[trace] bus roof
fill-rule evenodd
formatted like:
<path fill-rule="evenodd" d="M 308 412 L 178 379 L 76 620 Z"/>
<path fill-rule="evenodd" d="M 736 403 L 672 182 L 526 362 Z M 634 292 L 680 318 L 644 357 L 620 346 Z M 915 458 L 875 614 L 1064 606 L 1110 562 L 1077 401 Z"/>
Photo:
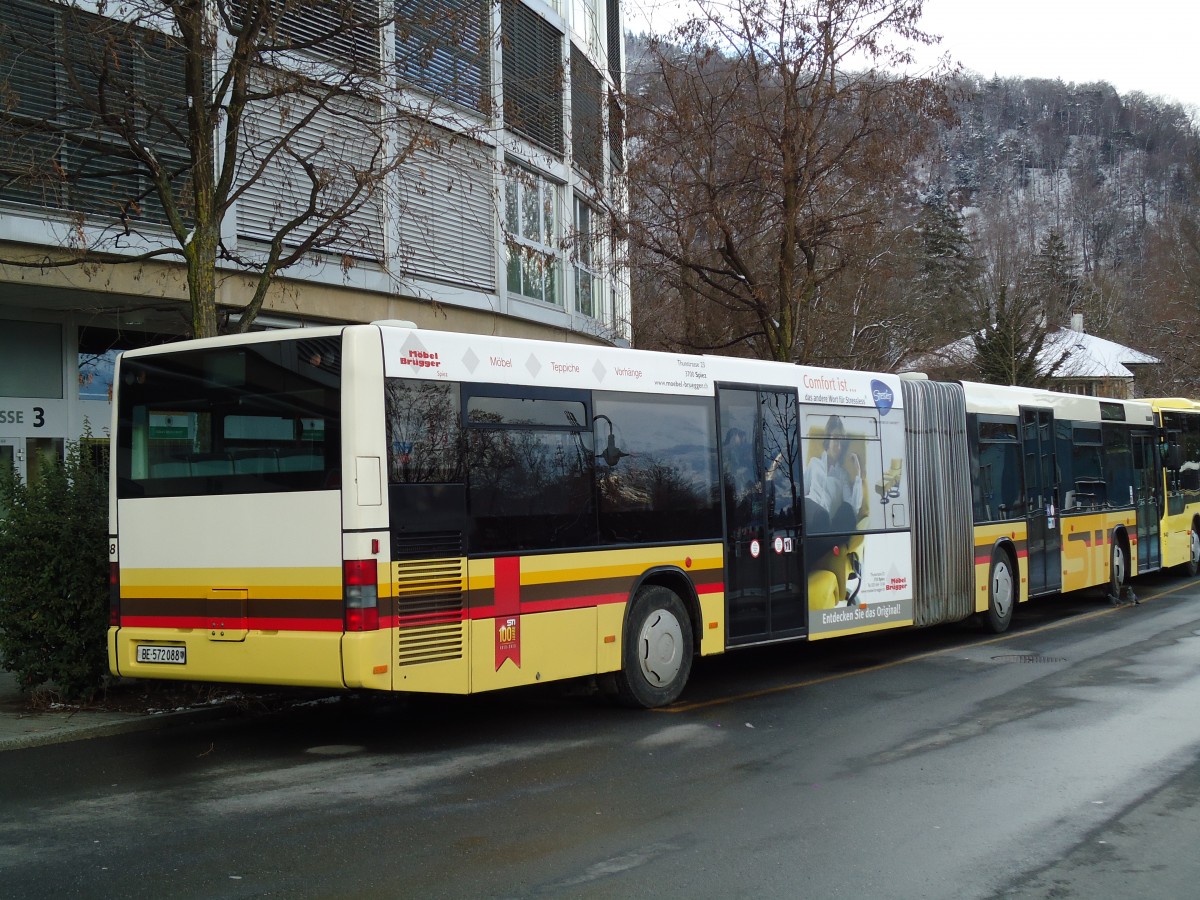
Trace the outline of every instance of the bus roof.
<path fill-rule="evenodd" d="M 1122 420 L 1136 424 L 1153 424 L 1153 413 L 1149 402 L 1142 400 L 1122 400 L 1061 393 L 1038 389 L 963 382 L 968 412 L 1001 415 L 1017 415 L 1021 406 L 1032 406 L 1050 408 L 1060 417 L 1083 421 L 1096 421 L 1111 420 L 1113 416 L 1104 412 L 1120 407 Z"/>
<path fill-rule="evenodd" d="M 899 376 L 732 357 L 691 355 L 560 342 L 434 331 L 378 323 L 384 342 L 385 374 L 389 376 L 539 386 L 701 396 L 713 396 L 717 383 L 797 388 L 802 402 L 850 406 L 873 406 L 881 410 L 902 407 Z"/>
<path fill-rule="evenodd" d="M 1187 398 L 1147 398 L 1146 402 L 1150 403 L 1155 411 L 1166 410 L 1164 409 L 1187 411 L 1200 411 L 1200 403 Z"/>

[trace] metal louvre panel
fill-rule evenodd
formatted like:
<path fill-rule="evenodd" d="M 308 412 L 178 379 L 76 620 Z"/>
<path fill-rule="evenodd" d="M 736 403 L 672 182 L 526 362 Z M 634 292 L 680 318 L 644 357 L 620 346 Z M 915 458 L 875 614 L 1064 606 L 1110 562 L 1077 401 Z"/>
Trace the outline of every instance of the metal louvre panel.
<path fill-rule="evenodd" d="M 914 624 L 927 625 L 961 620 L 974 613 L 973 531 L 969 454 L 967 449 L 965 395 L 959 384 L 904 380 L 902 386 L 905 411 L 907 467 L 912 518 Z"/>
<path fill-rule="evenodd" d="M 622 85 L 622 55 L 624 38 L 621 26 L 620 4 L 618 0 L 607 0 L 606 10 L 608 70 L 612 79 L 614 86 L 619 89 Z"/>
<path fill-rule="evenodd" d="M 301 46 L 301 52 L 317 58 L 339 62 L 343 65 L 377 72 L 380 61 L 381 9 L 377 0 L 275 0 L 272 18 L 276 23 L 275 39 L 284 44 L 290 43 Z"/>
<path fill-rule="evenodd" d="M 437 99 L 460 104 L 480 112 L 486 111 L 490 97 L 490 7 L 484 0 L 397 0 L 397 21 L 395 39 L 397 71 L 401 78 L 429 92 Z"/>
<path fill-rule="evenodd" d="M 603 145 L 601 110 L 602 84 L 600 73 L 588 60 L 583 51 L 572 44 L 571 52 L 572 134 L 572 151 L 574 164 L 597 180 L 603 173 L 601 152 Z"/>
<path fill-rule="evenodd" d="M 288 140 L 289 148 L 314 162 L 328 176 L 328 184 L 319 195 L 318 208 L 328 213 L 336 208 L 356 182 L 356 173 L 369 171 L 382 137 L 381 113 L 371 102 L 345 96 L 318 110 L 308 126 Z M 287 152 L 278 153 L 237 202 L 238 236 L 263 241 L 272 241 L 280 227 L 298 213 L 308 201 L 311 183 L 302 166 Z M 298 120 L 311 109 L 311 101 L 294 94 L 275 102 L 257 104 L 247 118 L 241 169 L 248 178 L 266 155 L 275 149 Z M 347 215 L 341 216 L 337 240 L 324 244 L 321 249 L 374 260 L 383 258 L 383 190 L 379 190 Z M 324 221 L 323 217 L 300 226 L 286 243 L 295 243 L 312 233 L 314 227 Z"/>
<path fill-rule="evenodd" d="M 398 173 L 397 184 L 400 243 L 398 269 L 411 276 L 488 292 L 496 290 L 496 218 L 492 153 L 480 143 L 433 126 L 423 126 L 432 139 L 424 140 L 410 132 L 401 136 L 401 141 L 412 146 L 411 155 Z"/>
<path fill-rule="evenodd" d="M 143 165 L 134 158 L 120 129 L 129 122 L 174 178 L 178 191 L 184 189 L 189 162 L 186 147 L 178 132 L 187 118 L 182 92 L 184 54 L 155 32 L 37 0 L 6 0 L 0 4 L 0 83 L 8 87 L 5 134 L 8 144 L 0 180 L 0 201 L 69 210 L 93 215 L 98 223 L 124 216 L 129 224 L 167 222 L 163 206 Z M 121 122 L 106 125 L 97 109 L 100 71 L 113 115 Z"/>
<path fill-rule="evenodd" d="M 397 589 L 398 642 L 397 663 L 401 666 L 462 658 L 464 648 L 465 563 L 462 557 L 393 562 L 393 574 Z"/>
<path fill-rule="evenodd" d="M 510 130 L 558 155 L 564 151 L 563 114 L 563 78 L 562 33 L 540 16 L 517 0 L 506 0 L 502 5 L 502 65 L 505 126 Z"/>

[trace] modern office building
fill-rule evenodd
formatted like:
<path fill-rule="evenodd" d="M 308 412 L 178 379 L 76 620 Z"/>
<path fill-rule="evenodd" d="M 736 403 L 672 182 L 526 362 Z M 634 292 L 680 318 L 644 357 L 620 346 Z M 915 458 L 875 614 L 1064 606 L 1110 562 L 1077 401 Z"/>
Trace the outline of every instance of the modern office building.
<path fill-rule="evenodd" d="M 333 238 L 276 279 L 255 326 L 272 328 L 398 318 L 450 330 L 627 345 L 630 336 L 628 286 L 617 264 L 623 250 L 608 224 L 623 204 L 622 31 L 619 0 L 353 0 L 364 18 L 395 11 L 397 20 L 310 50 L 317 67 L 367 57 L 377 64 L 380 82 L 409 113 L 386 122 L 386 151 L 404 156 L 370 200 L 355 206 Z M 118 351 L 189 334 L 187 279 L 178 260 L 143 255 L 154 246 L 156 227 L 169 245 L 165 216 L 137 172 L 112 164 L 124 151 L 100 127 L 93 138 L 77 127 L 48 139 L 29 123 L 61 122 L 69 113 L 61 98 L 80 87 L 71 54 L 97 50 L 97 5 L 29 0 L 0 0 L 0 137 L 9 149 L 0 148 L 0 463 L 10 461 L 25 475 L 87 429 L 100 438 L 108 434 L 112 364 Z M 295 146 L 309 150 L 267 158 L 263 148 L 298 120 L 296 108 L 261 104 L 238 157 L 246 184 L 222 221 L 222 257 L 218 265 L 218 301 L 223 319 L 235 321 L 253 290 L 253 272 L 244 261 L 261 257 L 277 229 L 308 199 L 303 166 L 373 165 L 369 130 L 380 122 L 367 101 L 348 94 L 309 113 Z M 170 44 L 147 25 L 146 42 L 161 53 L 102 55 L 134 88 L 172 102 Z M 52 266 L 84 243 L 108 255 L 86 265 Z M 302 39 L 322 23 L 290 16 L 277 27 Z M 178 133 L 146 127 L 160 157 L 168 157 Z M 318 18 L 333 4 L 310 3 L 306 15 Z M 229 46 L 223 30 L 216 46 Z"/>

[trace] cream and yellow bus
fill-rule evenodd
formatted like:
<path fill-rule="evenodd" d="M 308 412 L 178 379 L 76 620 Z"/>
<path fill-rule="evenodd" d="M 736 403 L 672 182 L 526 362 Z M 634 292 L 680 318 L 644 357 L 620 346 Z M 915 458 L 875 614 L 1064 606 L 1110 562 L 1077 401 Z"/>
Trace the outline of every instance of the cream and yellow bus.
<path fill-rule="evenodd" d="M 1156 398 L 1150 400 L 1162 438 L 1164 449 L 1162 493 L 1165 498 L 1162 519 L 1162 566 L 1175 567 L 1193 577 L 1200 571 L 1200 403 L 1188 399 L 1174 398 Z"/>
<path fill-rule="evenodd" d="M 458 694 L 592 676 L 630 705 L 660 706 L 681 695 L 696 654 L 980 617 L 991 630 L 1007 629 L 1016 605 L 1034 595 L 1124 581 L 1158 565 L 1157 449 L 1150 405 L 757 361 L 437 332 L 398 322 L 217 338 L 126 352 L 118 361 L 115 384 L 110 514 L 112 578 L 110 668 L 118 676 Z"/>

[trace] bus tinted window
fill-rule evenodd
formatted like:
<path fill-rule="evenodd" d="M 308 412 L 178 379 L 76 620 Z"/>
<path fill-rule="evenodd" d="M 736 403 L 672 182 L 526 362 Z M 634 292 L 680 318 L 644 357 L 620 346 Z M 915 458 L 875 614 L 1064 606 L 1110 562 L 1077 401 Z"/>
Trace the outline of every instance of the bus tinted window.
<path fill-rule="evenodd" d="M 118 433 L 118 494 L 120 498 L 328 489 L 339 488 L 340 448 L 340 339 L 326 339 L 249 344 L 235 348 L 186 351 L 167 356 L 150 356 L 125 360 L 121 367 Z"/>
<path fill-rule="evenodd" d="M 389 482 L 396 484 L 433 484 L 464 483 L 465 475 L 458 383 L 388 378 L 385 387 L 389 469 Z"/>
<path fill-rule="evenodd" d="M 715 416 L 711 401 L 704 398 L 649 396 L 630 394 L 600 393 L 594 394 L 600 541 L 607 544 L 702 539 L 721 536 L 720 496 L 716 452 Z"/>
<path fill-rule="evenodd" d="M 1105 474 L 1100 429 L 1096 427 L 1075 426 L 1073 430 L 1073 443 L 1070 449 L 1069 477 L 1064 478 L 1063 489 L 1063 507 L 1065 511 L 1105 507 L 1108 503 L 1108 488 Z"/>
<path fill-rule="evenodd" d="M 1164 453 L 1168 499 L 1168 514 L 1178 514 L 1183 512 L 1186 505 L 1200 499 L 1200 415 L 1192 412 L 1164 412 L 1162 416 L 1163 427 L 1167 434 L 1168 445 L 1176 449 L 1174 457 Z"/>
<path fill-rule="evenodd" d="M 1104 460 L 1105 474 L 1108 487 L 1108 505 L 1118 507 L 1134 504 L 1133 458 L 1128 429 L 1106 424 L 1103 427 Z"/>
<path fill-rule="evenodd" d="M 472 396 L 468 402 L 468 422 L 472 424 L 490 424 L 514 426 L 535 426 L 577 428 L 587 421 L 585 404 L 579 401 L 524 397 Z"/>
<path fill-rule="evenodd" d="M 1024 482 L 1016 420 L 990 420 L 979 416 L 978 421 L 977 440 L 972 442 L 971 452 L 974 516 L 976 523 L 1020 518 L 1025 515 Z"/>
<path fill-rule="evenodd" d="M 594 452 L 586 399 L 578 391 L 566 398 L 563 391 L 546 390 L 539 396 L 529 389 L 522 389 L 531 399 L 548 401 L 528 408 L 556 411 L 544 425 L 529 424 L 540 417 L 537 413 L 513 424 L 471 421 L 467 430 L 468 466 L 468 503 L 472 526 L 471 553 L 562 549 L 596 544 L 596 531 L 593 480 Z M 467 410 L 488 408 L 487 400 L 511 400 L 505 397 L 475 395 L 466 400 Z M 489 385 L 498 395 L 505 389 Z M 563 418 L 564 411 L 569 411 L 574 418 Z"/>

